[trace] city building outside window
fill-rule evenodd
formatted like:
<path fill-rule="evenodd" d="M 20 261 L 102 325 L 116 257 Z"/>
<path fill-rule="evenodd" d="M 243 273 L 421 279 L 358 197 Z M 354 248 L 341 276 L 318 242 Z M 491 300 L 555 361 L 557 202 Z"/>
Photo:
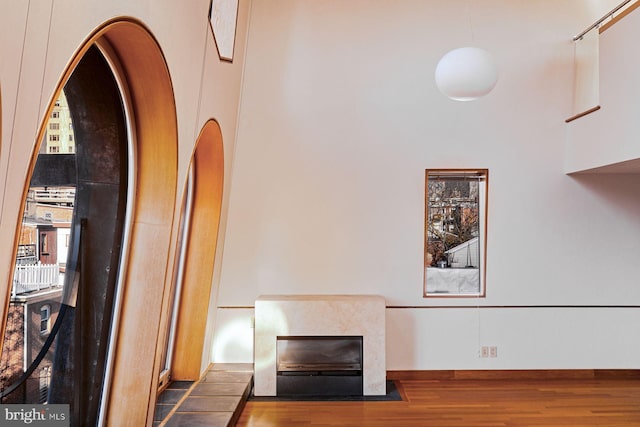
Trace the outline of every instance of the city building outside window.
<path fill-rule="evenodd" d="M 440 170 L 426 170 L 425 213 L 424 295 L 428 297 L 437 296 L 455 296 L 480 297 L 485 295 L 485 276 L 488 170 L 484 169 L 444 169 Z"/>

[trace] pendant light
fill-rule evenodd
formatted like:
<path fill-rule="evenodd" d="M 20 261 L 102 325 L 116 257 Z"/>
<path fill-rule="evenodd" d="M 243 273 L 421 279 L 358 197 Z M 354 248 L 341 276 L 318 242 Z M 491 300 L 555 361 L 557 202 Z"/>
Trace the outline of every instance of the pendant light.
<path fill-rule="evenodd" d="M 435 81 L 439 90 L 450 99 L 458 101 L 471 101 L 486 95 L 495 87 L 498 77 L 498 70 L 490 53 L 483 49 L 475 47 L 462 47 L 450 51 L 441 58 L 435 70 Z"/>

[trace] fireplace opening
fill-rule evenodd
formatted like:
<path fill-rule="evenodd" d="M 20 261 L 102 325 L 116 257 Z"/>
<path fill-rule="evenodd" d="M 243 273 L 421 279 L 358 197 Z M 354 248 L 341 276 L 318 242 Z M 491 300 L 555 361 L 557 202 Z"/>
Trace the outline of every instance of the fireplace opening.
<path fill-rule="evenodd" d="M 277 369 L 276 392 L 278 396 L 336 396 L 363 395 L 363 343 L 362 336 L 278 336 L 276 345 Z"/>

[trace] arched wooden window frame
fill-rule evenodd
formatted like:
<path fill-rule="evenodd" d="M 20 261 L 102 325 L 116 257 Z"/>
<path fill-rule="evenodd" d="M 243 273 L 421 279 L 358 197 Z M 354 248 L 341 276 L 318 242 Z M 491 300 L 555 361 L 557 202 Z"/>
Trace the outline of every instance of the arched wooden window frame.
<path fill-rule="evenodd" d="M 177 181 L 177 121 L 171 81 L 165 60 L 158 44 L 144 26 L 134 21 L 117 21 L 107 25 L 97 32 L 95 39 L 108 45 L 119 62 L 130 100 L 136 158 L 134 169 L 136 185 L 131 221 L 127 264 L 124 274 L 118 327 L 114 335 L 110 388 L 103 407 L 102 418 L 106 425 L 150 425 L 152 421 L 158 375 L 157 346 L 161 320 L 166 316 L 165 296 L 171 285 L 171 264 L 167 261 L 174 258 L 175 238 L 173 231 Z"/>
<path fill-rule="evenodd" d="M 177 121 L 172 85 L 165 59 L 159 45 L 142 23 L 131 19 L 117 19 L 106 23 L 91 34 L 77 51 L 60 80 L 54 94 L 59 92 L 87 50 L 96 45 L 113 55 L 119 68 L 117 73 L 124 83 L 125 96 L 130 100 L 131 130 L 135 156 L 133 165 L 135 189 L 132 193 L 126 262 L 121 264 L 122 274 L 119 305 L 116 313 L 109 358 L 108 388 L 103 391 L 103 400 L 99 425 L 151 425 L 158 377 L 157 350 L 160 323 L 167 309 L 164 297 L 171 285 L 171 264 L 167 261 L 173 258 L 175 249 L 174 218 L 178 170 Z M 46 119 L 51 113 L 54 102 L 50 102 L 38 134 L 33 142 L 31 161 L 27 176 L 33 172 L 40 141 L 45 131 Z M 0 285 L 1 330 L 4 332 L 10 280 Z M 21 218 L 16 214 L 15 230 L 19 230 Z M 23 205 L 28 185 L 27 179 L 22 200 Z M 17 235 L 14 240 L 14 250 L 18 243 Z"/>
<path fill-rule="evenodd" d="M 193 192 L 186 251 L 182 289 L 178 313 L 172 373 L 172 378 L 176 380 L 196 380 L 201 376 L 207 317 L 212 289 L 213 274 L 222 202 L 224 167 L 224 159 L 222 135 L 219 123 L 210 119 L 201 130 L 192 159 L 193 175 Z"/>

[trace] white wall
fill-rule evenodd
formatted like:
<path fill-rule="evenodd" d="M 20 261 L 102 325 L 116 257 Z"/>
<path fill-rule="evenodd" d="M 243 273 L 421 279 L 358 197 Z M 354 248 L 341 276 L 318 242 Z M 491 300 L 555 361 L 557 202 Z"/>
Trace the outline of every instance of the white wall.
<path fill-rule="evenodd" d="M 637 335 L 640 313 L 637 308 L 563 308 L 558 306 L 640 305 L 640 262 L 640 199 L 637 191 L 640 179 L 634 175 L 568 177 L 564 172 L 565 118 L 571 116 L 573 81 L 573 37 L 602 14 L 580 0 L 495 1 L 473 2 L 451 1 L 339 1 L 253 0 L 219 300 L 218 327 L 214 341 L 214 361 L 252 361 L 252 350 L 244 338 L 250 329 L 253 302 L 260 294 L 381 294 L 387 299 L 387 369 L 423 369 L 639 367 L 640 345 L 627 337 Z M 458 167 L 490 169 L 486 299 L 423 299 L 424 169 Z M 486 48 L 495 56 L 501 74 L 495 90 L 485 98 L 471 103 L 453 102 L 439 93 L 432 79 L 437 62 L 447 50 L 471 44 Z M 499 358 L 490 360 L 477 358 L 478 345 L 499 345 Z M 510 306 L 523 308 L 475 308 Z"/>

